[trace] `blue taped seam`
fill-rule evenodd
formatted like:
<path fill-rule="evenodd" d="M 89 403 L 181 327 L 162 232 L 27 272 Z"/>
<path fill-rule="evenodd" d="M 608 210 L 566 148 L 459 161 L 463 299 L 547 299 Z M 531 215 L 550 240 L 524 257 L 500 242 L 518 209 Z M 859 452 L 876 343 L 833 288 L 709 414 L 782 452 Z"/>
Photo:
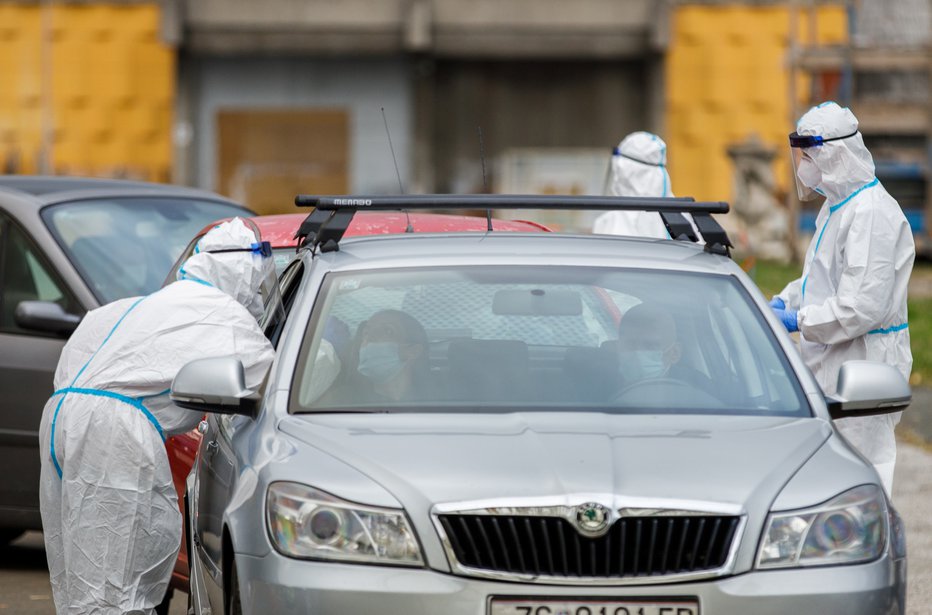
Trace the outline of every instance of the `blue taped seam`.
<path fill-rule="evenodd" d="M 904 330 L 908 328 L 908 322 L 886 328 L 880 328 L 869 331 L 868 334 L 887 334 Z"/>
<path fill-rule="evenodd" d="M 161 439 L 165 441 L 164 431 L 156 418 L 139 400 L 113 392 L 98 389 L 69 387 L 54 392 L 51 396 L 62 395 L 54 413 L 51 427 L 50 450 L 51 456 L 59 478 L 63 478 L 63 472 L 56 455 L 54 437 L 58 414 L 68 394 L 81 394 L 115 399 L 132 406 L 141 411 L 157 430 Z"/>
<path fill-rule="evenodd" d="M 50 449 L 51 457 L 57 473 L 61 480 L 63 476 L 63 472 L 56 455 L 55 450 L 55 435 L 57 419 L 60 410 L 65 399 L 65 396 L 62 396 L 58 403 L 54 412 L 51 424 Z"/>
<path fill-rule="evenodd" d="M 857 189 L 853 192 L 847 197 L 836 205 L 830 207 L 830 212 L 833 212 L 839 209 L 857 195 L 866 189 L 873 187 L 879 184 L 879 180 L 875 177 L 873 180 L 864 185 Z"/>
<path fill-rule="evenodd" d="M 100 350 L 109 340 L 113 334 L 129 313 L 142 301 L 147 297 L 141 297 L 129 307 L 115 324 L 104 340 L 97 349 L 82 367 L 69 385 L 73 387 L 85 370 L 96 356 L 96 355 Z"/>
<path fill-rule="evenodd" d="M 839 203 L 829 208 L 829 214 L 820 232 L 812 258 L 810 261 L 810 269 L 815 259 L 822 241 L 824 233 L 830 221 L 832 214 L 846 204 L 857 195 L 864 190 L 870 188 L 879 184 L 879 180 L 875 177 L 872 181 L 860 187 Z M 808 278 L 808 272 L 802 281 L 801 294 L 804 299 Z"/>
<path fill-rule="evenodd" d="M 214 286 L 208 282 L 205 281 L 194 276 L 191 276 L 185 273 L 182 273 L 182 278 L 181 276 L 180 281 L 190 281 L 206 286 L 214 288 Z"/>

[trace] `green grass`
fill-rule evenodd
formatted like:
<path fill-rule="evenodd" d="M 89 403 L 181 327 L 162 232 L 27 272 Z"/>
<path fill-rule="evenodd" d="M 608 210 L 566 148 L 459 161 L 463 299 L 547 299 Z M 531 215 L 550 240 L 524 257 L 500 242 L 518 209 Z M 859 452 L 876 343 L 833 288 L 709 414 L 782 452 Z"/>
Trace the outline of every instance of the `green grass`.
<path fill-rule="evenodd" d="M 919 298 L 909 300 L 908 304 L 909 314 L 909 326 L 913 365 L 911 384 L 918 385 L 922 384 L 929 386 L 932 382 L 932 340 L 932 298 Z"/>
<path fill-rule="evenodd" d="M 790 264 L 786 265 L 774 262 L 766 261 L 757 261 L 747 273 L 755 282 L 768 299 L 782 290 L 786 284 L 800 276 L 802 269 L 801 265 Z"/>
<path fill-rule="evenodd" d="M 909 326 L 913 359 L 911 385 L 932 385 L 932 297 L 919 297 L 908 301 L 909 316 Z M 758 261 L 748 273 L 757 284 L 768 299 L 783 289 L 786 284 L 800 275 L 801 265 L 787 265 L 765 261 Z"/>

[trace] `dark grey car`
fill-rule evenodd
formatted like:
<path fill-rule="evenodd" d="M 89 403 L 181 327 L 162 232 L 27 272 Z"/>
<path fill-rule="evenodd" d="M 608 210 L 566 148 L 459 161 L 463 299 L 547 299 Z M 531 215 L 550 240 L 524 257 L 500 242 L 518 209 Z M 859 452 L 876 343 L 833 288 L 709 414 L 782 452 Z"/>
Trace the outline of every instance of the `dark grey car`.
<path fill-rule="evenodd" d="M 515 615 L 903 614 L 907 562 L 901 524 L 874 471 L 833 428 L 833 418 L 892 411 L 910 403 L 910 388 L 894 367 L 865 361 L 850 361 L 841 368 L 837 398 L 825 397 L 758 288 L 727 255 L 727 239 L 707 213 L 720 204 L 666 203 L 667 209 L 692 212 L 706 245 L 684 240 L 689 224 L 666 225 L 675 241 L 549 233 L 488 233 L 342 238 L 355 209 L 444 204 L 446 197 L 342 197 L 316 199 L 317 210 L 302 227 L 316 238 L 282 274 L 283 324 L 268 324 L 278 355 L 262 391 L 245 390 L 241 365 L 229 356 L 193 362 L 180 371 L 171 388 L 175 402 L 195 410 L 225 413 L 202 422 L 203 442 L 186 490 L 194 612 Z M 552 204 L 585 208 L 591 201 L 554 197 Z M 494 200 L 458 200 L 479 210 Z M 341 210 L 327 220 L 326 207 Z"/>
<path fill-rule="evenodd" d="M 156 291 L 191 237 L 205 225 L 223 217 L 252 214 L 240 205 L 211 193 L 165 185 L 125 181 L 59 177 L 0 176 L 0 468 L 0 545 L 28 529 L 39 529 L 38 495 L 39 473 L 38 428 L 43 406 L 52 391 L 52 376 L 65 341 L 84 313 L 112 300 Z"/>

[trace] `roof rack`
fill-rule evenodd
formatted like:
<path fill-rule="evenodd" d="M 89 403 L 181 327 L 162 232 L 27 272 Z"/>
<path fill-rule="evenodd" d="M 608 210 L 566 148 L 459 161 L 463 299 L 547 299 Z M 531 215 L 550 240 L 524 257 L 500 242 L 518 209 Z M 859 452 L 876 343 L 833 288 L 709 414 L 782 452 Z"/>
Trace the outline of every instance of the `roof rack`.
<path fill-rule="evenodd" d="M 295 204 L 300 207 L 315 207 L 314 211 L 304 220 L 295 236 L 300 242 L 299 246 L 324 252 L 338 250 L 340 242 L 356 211 L 401 211 L 466 209 L 475 210 L 512 209 L 624 211 L 650 211 L 659 213 L 670 236 L 676 240 L 697 242 L 702 239 L 708 252 L 729 256 L 732 244 L 723 228 L 710 214 L 729 212 L 729 203 L 719 201 L 697 202 L 691 197 L 653 198 L 600 196 L 522 195 L 478 194 L 462 195 L 438 194 L 390 196 L 330 196 L 296 195 Z M 684 214 L 690 213 L 700 234 L 698 238 Z"/>

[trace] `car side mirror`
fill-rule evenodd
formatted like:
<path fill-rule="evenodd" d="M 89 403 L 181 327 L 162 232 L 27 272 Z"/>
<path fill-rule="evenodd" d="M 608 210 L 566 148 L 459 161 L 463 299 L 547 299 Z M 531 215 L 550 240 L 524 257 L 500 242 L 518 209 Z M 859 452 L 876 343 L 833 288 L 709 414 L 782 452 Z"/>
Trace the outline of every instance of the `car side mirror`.
<path fill-rule="evenodd" d="M 258 393 L 246 388 L 244 367 L 239 359 L 227 356 L 194 360 L 183 366 L 173 380 L 170 395 L 171 400 L 178 406 L 202 413 L 207 412 L 255 417 L 260 398 Z"/>
<path fill-rule="evenodd" d="M 49 301 L 22 301 L 17 306 L 14 312 L 14 320 L 20 328 L 54 334 L 66 337 L 74 332 L 81 320 L 81 316 L 67 313 L 62 306 L 57 303 Z"/>
<path fill-rule="evenodd" d="M 911 403 L 911 389 L 903 376 L 895 367 L 881 362 L 861 360 L 852 360 L 844 363 L 839 372 L 836 395 L 826 397 L 830 414 L 833 419 L 884 414 L 902 410 Z"/>

